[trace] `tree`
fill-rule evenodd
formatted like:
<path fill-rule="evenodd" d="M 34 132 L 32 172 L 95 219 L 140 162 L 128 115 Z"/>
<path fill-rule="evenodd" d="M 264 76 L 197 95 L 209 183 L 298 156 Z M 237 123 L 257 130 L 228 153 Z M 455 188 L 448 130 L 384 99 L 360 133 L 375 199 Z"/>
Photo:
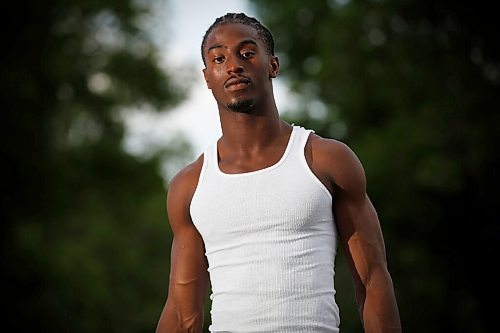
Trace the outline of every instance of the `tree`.
<path fill-rule="evenodd" d="M 8 18 L 4 21 L 4 46 L 1 52 L 1 96 L 3 108 L 1 140 L 4 181 L 2 193 L 2 273 L 6 290 L 4 297 L 4 328 L 9 331 L 74 332 L 152 332 L 164 301 L 168 272 L 168 227 L 164 215 L 165 181 L 159 174 L 160 163 L 174 155 L 189 157 L 189 148 L 183 143 L 158 152 L 149 158 L 138 159 L 122 149 L 124 127 L 117 113 L 124 108 L 145 106 L 163 111 L 181 100 L 183 92 L 159 65 L 157 51 L 147 35 L 139 25 L 140 20 L 146 18 L 152 2 L 107 0 L 103 1 L 55 0 L 50 2 L 20 1 L 9 4 Z"/>
<path fill-rule="evenodd" d="M 488 329 L 495 315 L 488 299 L 495 281 L 485 265 L 493 259 L 500 232 L 494 213 L 498 203 L 496 191 L 500 184 L 497 170 L 500 165 L 497 143 L 500 138 L 500 60 L 499 25 L 495 25 L 494 10 L 485 1 L 471 5 L 441 1 L 360 1 L 338 0 L 306 2 L 293 0 L 278 2 L 253 0 L 258 14 L 274 33 L 282 65 L 281 72 L 294 91 L 301 97 L 295 111 L 286 113 L 290 121 L 315 129 L 318 134 L 347 142 L 361 158 L 367 173 L 369 194 L 378 210 L 388 249 L 389 267 L 393 275 L 405 332 L 482 332 Z M 360 331 L 360 326 L 352 298 L 346 299 L 344 290 L 349 284 L 344 266 L 340 265 L 337 280 L 338 295 L 342 313 L 342 329 L 348 332 Z"/>

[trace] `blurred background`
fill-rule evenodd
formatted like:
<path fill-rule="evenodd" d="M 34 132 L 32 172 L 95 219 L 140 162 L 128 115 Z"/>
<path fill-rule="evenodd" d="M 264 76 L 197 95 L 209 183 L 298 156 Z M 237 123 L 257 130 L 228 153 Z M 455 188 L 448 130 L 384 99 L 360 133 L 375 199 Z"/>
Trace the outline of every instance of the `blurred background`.
<path fill-rule="evenodd" d="M 230 11 L 243 11 L 258 18 L 274 32 L 282 74 L 276 81 L 277 102 L 283 118 L 349 144 L 362 160 L 367 174 L 369 194 L 378 211 L 386 243 L 389 268 L 393 276 L 404 332 L 489 332 L 495 325 L 497 288 L 496 267 L 500 229 L 497 217 L 500 157 L 500 27 L 494 6 L 486 1 L 468 2 L 418 0 L 219 1 L 99 0 L 14 1 L 2 20 L 4 40 L 1 52 L 1 157 L 3 176 L 1 208 L 2 228 L 3 327 L 6 332 L 153 332 L 167 295 L 171 238 L 164 203 L 170 177 L 204 150 L 220 133 L 216 106 L 202 80 L 199 47 L 205 30 L 218 17 Z M 336 287 L 343 332 L 362 332 L 349 275 L 341 251 L 337 263 Z"/>

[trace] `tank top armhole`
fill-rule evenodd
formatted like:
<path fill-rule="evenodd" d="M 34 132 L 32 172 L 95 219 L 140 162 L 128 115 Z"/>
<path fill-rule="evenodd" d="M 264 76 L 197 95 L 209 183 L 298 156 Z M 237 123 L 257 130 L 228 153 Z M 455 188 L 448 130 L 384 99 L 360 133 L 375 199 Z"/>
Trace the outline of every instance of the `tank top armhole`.
<path fill-rule="evenodd" d="M 194 201 L 196 197 L 200 187 L 203 182 L 209 162 L 211 149 L 209 147 L 203 154 L 203 161 L 197 183 L 190 202 L 189 207 L 190 215 L 191 213 L 192 207 L 193 201 Z"/>
<path fill-rule="evenodd" d="M 327 195 L 333 203 L 333 197 L 329 190 L 325 186 L 318 178 L 311 169 L 309 165 L 305 156 L 305 147 L 312 132 L 313 134 L 315 130 L 309 130 L 303 129 L 302 135 L 301 135 L 299 143 L 300 152 L 300 159 L 303 166 L 306 172 L 309 176 Z"/>
<path fill-rule="evenodd" d="M 205 176 L 209 161 L 209 156 L 210 152 L 209 151 L 205 151 L 203 155 L 203 162 L 199 177 L 198 182 L 196 188 L 197 189 L 203 181 L 203 180 Z"/>

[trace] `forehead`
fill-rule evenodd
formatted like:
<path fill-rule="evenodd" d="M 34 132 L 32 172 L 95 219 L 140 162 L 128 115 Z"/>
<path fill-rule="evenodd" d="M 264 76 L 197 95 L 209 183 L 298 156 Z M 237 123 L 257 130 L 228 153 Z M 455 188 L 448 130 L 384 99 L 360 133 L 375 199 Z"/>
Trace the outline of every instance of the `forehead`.
<path fill-rule="evenodd" d="M 212 47 L 216 45 L 218 46 L 227 47 L 240 44 L 243 41 L 248 40 L 252 40 L 256 42 L 260 47 L 264 47 L 262 39 L 259 36 L 255 28 L 244 24 L 234 23 L 220 25 L 215 28 L 208 36 L 204 52 L 206 52 Z"/>

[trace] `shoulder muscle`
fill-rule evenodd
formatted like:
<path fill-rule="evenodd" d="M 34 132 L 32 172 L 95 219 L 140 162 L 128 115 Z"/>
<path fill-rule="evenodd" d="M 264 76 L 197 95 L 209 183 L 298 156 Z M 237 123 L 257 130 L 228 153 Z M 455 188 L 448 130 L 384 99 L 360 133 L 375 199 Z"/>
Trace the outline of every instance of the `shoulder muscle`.
<path fill-rule="evenodd" d="M 329 181 L 335 192 L 342 192 L 347 194 L 364 196 L 366 192 L 366 183 L 365 172 L 359 159 L 350 147 L 344 143 L 333 139 L 326 139 L 312 133 L 310 140 L 310 147 L 312 158 L 312 167 L 314 171 L 321 175 Z"/>

